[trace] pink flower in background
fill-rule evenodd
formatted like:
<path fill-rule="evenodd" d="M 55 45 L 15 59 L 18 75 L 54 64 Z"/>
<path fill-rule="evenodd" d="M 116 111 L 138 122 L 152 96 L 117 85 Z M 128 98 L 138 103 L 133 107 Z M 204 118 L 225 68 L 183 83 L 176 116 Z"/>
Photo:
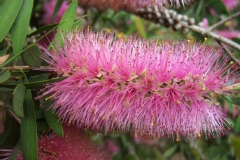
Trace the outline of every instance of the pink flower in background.
<path fill-rule="evenodd" d="M 52 132 L 46 133 L 45 135 L 41 136 L 39 140 L 38 141 L 38 159 L 41 160 L 104 160 L 111 159 L 111 158 L 107 153 L 107 152 L 101 150 L 96 146 L 94 144 L 90 139 L 86 133 L 82 130 L 71 127 L 65 127 L 64 132 L 64 137 L 61 137 Z M 7 160 L 10 155 L 12 151 L 11 149 L 1 149 L 0 152 L 0 156 L 4 156 Z M 18 155 L 17 160 L 22 160 L 23 158 L 21 152 Z"/>
<path fill-rule="evenodd" d="M 124 10 L 135 11 L 135 10 L 140 8 L 157 6 L 160 7 L 164 5 L 169 6 L 173 6 L 178 7 L 183 6 L 190 3 L 193 0 L 125 0 L 121 1 L 117 0 L 106 0 L 102 1 L 96 0 L 78 0 L 80 6 L 97 7 L 95 8 L 102 9 L 106 9 L 111 8 L 115 10 Z"/>
<path fill-rule="evenodd" d="M 232 84 L 236 78 L 234 64 L 229 64 L 229 58 L 225 57 L 221 60 L 221 50 L 212 48 L 190 41 L 171 42 L 165 41 L 161 42 L 157 41 L 146 41 L 132 37 L 119 39 L 114 37 L 114 34 L 94 33 L 88 32 L 71 33 L 65 37 L 64 48 L 57 48 L 58 53 L 55 52 L 51 53 L 45 49 L 45 53 L 42 57 L 51 67 L 46 69 L 54 71 L 67 77 L 65 80 L 51 84 L 46 86 L 44 95 L 52 94 L 52 97 L 55 102 L 52 108 L 57 111 L 63 121 L 74 124 L 79 127 L 86 127 L 96 130 L 100 130 L 104 129 L 106 133 L 115 130 L 119 130 L 125 132 L 131 129 L 136 136 L 158 137 L 157 138 L 166 136 L 171 137 L 177 137 L 177 141 L 182 135 L 191 138 L 196 138 L 203 134 L 209 137 L 222 134 L 224 129 L 227 124 L 224 114 L 216 108 L 216 101 L 211 95 L 211 93 L 225 94 L 224 87 Z"/>
<path fill-rule="evenodd" d="M 236 38 L 240 38 L 240 31 L 230 30 L 224 29 L 226 30 L 221 30 L 215 31 L 216 33 L 220 35 L 229 39 Z"/>
<path fill-rule="evenodd" d="M 202 22 L 203 24 L 203 28 L 208 28 L 209 26 L 208 19 L 207 18 L 203 18 Z"/>
<path fill-rule="evenodd" d="M 238 6 L 238 0 L 222 0 L 222 1 L 225 5 L 228 11 L 229 10 L 230 11 L 231 10 Z"/>
<path fill-rule="evenodd" d="M 117 147 L 117 145 L 113 140 L 109 140 L 107 141 L 101 145 L 102 150 L 103 150 L 113 155 L 118 154 L 116 153 L 120 152 L 120 149 L 118 145 Z"/>
<path fill-rule="evenodd" d="M 44 13 L 42 16 L 42 20 L 39 22 L 45 25 L 47 25 L 51 23 L 51 19 L 54 11 L 57 0 L 46 0 L 43 7 Z M 63 1 L 63 2 L 56 16 L 56 17 L 53 22 L 54 23 L 60 22 L 61 19 L 63 15 L 68 7 L 68 3 L 67 5 L 66 1 Z M 48 46 L 54 37 L 55 33 L 53 32 L 52 32 L 49 34 L 41 40 L 38 44 L 42 46 Z M 77 9 L 77 16 L 79 17 L 83 15 L 83 11 L 79 6 Z M 87 25 L 87 23 L 85 19 L 83 19 L 83 23 L 82 28 L 85 28 Z"/>
<path fill-rule="evenodd" d="M 46 0 L 46 2 L 45 2 L 43 7 L 44 13 L 42 17 L 42 19 L 41 23 L 45 24 L 49 24 L 51 23 L 51 19 L 55 8 L 55 6 L 57 2 L 57 0 Z M 68 7 L 68 3 L 67 5 L 66 1 L 63 1 L 63 2 L 56 16 L 56 17 L 53 22 L 56 23 L 60 21 L 63 15 Z M 77 9 L 77 15 L 79 16 L 83 15 L 83 11 L 79 6 Z"/>
<path fill-rule="evenodd" d="M 229 39 L 236 38 L 240 38 L 240 31 L 235 30 L 231 30 L 226 28 L 227 29 L 219 30 L 215 30 L 214 32 L 224 37 Z M 203 18 L 202 22 L 203 24 L 203 28 L 207 29 L 209 26 L 208 20 L 207 18 Z"/>
<path fill-rule="evenodd" d="M 44 15 L 42 17 L 42 21 L 40 21 L 44 24 L 49 24 L 51 23 L 51 19 L 54 11 L 55 6 L 57 2 L 57 0 L 47 0 L 44 4 L 43 8 L 44 10 Z M 57 14 L 55 20 L 54 18 L 54 23 L 56 23 L 60 21 L 62 16 L 63 16 L 63 15 L 68 7 L 68 3 L 67 5 L 66 1 L 64 1 L 59 10 Z"/>

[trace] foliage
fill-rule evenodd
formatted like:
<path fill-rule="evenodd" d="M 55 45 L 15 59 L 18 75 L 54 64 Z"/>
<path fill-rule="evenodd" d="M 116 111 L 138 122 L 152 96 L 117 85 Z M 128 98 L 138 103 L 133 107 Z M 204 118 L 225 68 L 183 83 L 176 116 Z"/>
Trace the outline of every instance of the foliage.
<path fill-rule="evenodd" d="M 41 92 L 44 85 L 64 79 L 55 73 L 46 69 L 38 69 L 46 66 L 40 57 L 42 50 L 41 45 L 46 45 L 50 48 L 56 44 L 48 41 L 58 41 L 59 45 L 63 46 L 62 34 L 72 30 L 76 32 L 77 28 L 90 29 L 97 31 L 102 30 L 106 32 L 114 32 L 119 36 L 129 36 L 130 34 L 147 39 L 170 39 L 174 40 L 187 39 L 194 39 L 203 43 L 205 36 L 191 31 L 186 34 L 168 29 L 164 26 L 160 26 L 127 12 L 121 11 L 116 12 L 110 9 L 105 11 L 92 8 L 81 8 L 82 16 L 76 14 L 78 5 L 77 0 L 73 0 L 58 23 L 53 21 L 57 14 L 63 1 L 59 0 L 53 12 L 52 24 L 42 24 L 41 19 L 44 15 L 43 0 L 6 0 L 0 2 L 0 18 L 1 22 L 0 27 L 0 148 L 9 148 L 13 149 L 11 157 L 15 157 L 21 147 L 24 158 L 32 160 L 37 159 L 37 138 L 50 127 L 57 135 L 64 136 L 62 125 L 56 114 L 47 109 L 51 104 L 46 97 L 41 99 L 37 98 Z M 127 160 L 138 159 L 173 159 L 210 159 L 223 160 L 236 159 L 240 157 L 240 115 L 238 115 L 240 98 L 237 90 L 236 95 L 222 96 L 217 97 L 221 108 L 228 115 L 228 119 L 231 124 L 230 129 L 225 131 L 225 136 L 207 139 L 204 136 L 196 140 L 183 139 L 182 141 L 176 142 L 171 139 L 163 138 L 159 140 L 136 137 L 131 133 L 115 133 L 106 135 L 99 133 L 98 134 L 87 131 L 91 136 L 95 143 L 100 145 L 110 141 L 114 144 L 117 149 L 114 153 L 114 159 L 117 160 L 123 159 Z M 207 18 L 210 25 L 214 24 L 221 19 L 239 11 L 240 4 L 234 10 L 228 11 L 221 0 L 199 0 L 177 11 L 194 18 L 199 22 Z M 229 21 L 217 29 L 219 30 L 239 30 L 240 18 Z M 205 42 L 210 45 L 216 45 L 213 39 L 210 38 Z M 240 57 L 240 52 L 233 49 L 236 57 Z M 240 39 L 238 37 L 233 39 L 236 43 L 240 44 Z M 105 151 L 113 152 L 105 146 Z M 55 38 L 50 37 L 56 32 Z M 2 158 L 0 150 L 0 159 Z"/>

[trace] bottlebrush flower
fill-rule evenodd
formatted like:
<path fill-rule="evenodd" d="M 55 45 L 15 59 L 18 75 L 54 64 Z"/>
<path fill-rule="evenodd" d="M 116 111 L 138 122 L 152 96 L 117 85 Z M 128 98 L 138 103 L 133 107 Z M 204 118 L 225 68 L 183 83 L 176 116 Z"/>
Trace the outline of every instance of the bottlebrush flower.
<path fill-rule="evenodd" d="M 164 5 L 169 6 L 173 6 L 180 7 L 181 5 L 185 6 L 184 5 L 189 3 L 193 0 L 122 0 L 124 1 L 114 0 L 78 0 L 80 6 L 97 7 L 95 8 L 102 9 L 106 9 L 111 8 L 115 10 L 123 10 L 134 11 L 140 8 L 158 6 L 156 7 L 160 7 Z"/>
<path fill-rule="evenodd" d="M 51 53 L 45 49 L 45 53 L 42 57 L 51 67 L 46 69 L 54 71 L 67 77 L 65 80 L 47 85 L 42 96 L 52 94 L 51 98 L 55 101 L 52 107 L 56 111 L 63 121 L 77 125 L 79 127 L 85 127 L 97 130 L 104 129 L 106 133 L 114 130 L 127 131 L 132 130 L 136 136 L 162 137 L 166 136 L 171 137 L 176 137 L 185 136 L 189 138 L 196 138 L 202 134 L 204 134 L 208 137 L 222 134 L 224 129 L 227 124 L 224 114 L 216 107 L 217 103 L 212 94 L 218 93 L 225 94 L 224 87 L 230 85 L 234 82 L 235 70 L 232 63 L 228 64 L 228 58 L 221 58 L 221 49 L 214 49 L 207 46 L 189 41 L 172 42 L 168 41 L 159 42 L 158 40 L 152 41 L 147 41 L 132 37 L 126 38 L 115 38 L 113 34 L 108 35 L 104 33 L 95 33 L 88 31 L 89 32 L 71 33 L 65 37 L 65 45 L 63 49 L 59 47 Z"/>
<path fill-rule="evenodd" d="M 38 141 L 38 159 L 41 160 L 58 160 L 60 159 L 65 160 L 69 159 L 78 160 L 104 160 L 111 159 L 109 155 L 105 152 L 103 152 L 96 146 L 91 141 L 87 134 L 84 133 L 84 131 L 73 127 L 65 127 L 64 136 L 65 137 L 61 137 L 52 132 L 49 132 L 42 136 Z M 0 152 L 2 152 L 2 155 L 0 153 L 0 156 L 5 156 L 7 160 L 12 150 L 10 149 L 2 149 Z M 18 155 L 17 160 L 21 160 L 23 159 L 21 151 Z"/>

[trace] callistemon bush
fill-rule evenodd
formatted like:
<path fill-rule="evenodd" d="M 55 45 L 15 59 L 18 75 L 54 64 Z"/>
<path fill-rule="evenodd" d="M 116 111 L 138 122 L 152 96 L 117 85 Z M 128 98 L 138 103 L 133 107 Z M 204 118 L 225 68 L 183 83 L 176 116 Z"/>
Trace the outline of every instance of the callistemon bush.
<path fill-rule="evenodd" d="M 78 0 L 80 6 L 97 7 L 95 8 L 104 9 L 111 8 L 115 10 L 123 10 L 134 11 L 140 8 L 147 7 L 151 7 L 156 6 L 160 7 L 164 5 L 167 6 L 171 6 L 178 7 L 182 6 L 191 2 L 193 0 L 125 0 L 121 1 L 117 0 Z"/>
<path fill-rule="evenodd" d="M 179 140 L 181 136 L 192 138 L 197 138 L 203 134 L 209 137 L 217 135 L 221 135 L 228 124 L 224 115 L 217 107 L 218 103 L 214 98 L 216 94 L 225 94 L 228 87 L 234 82 L 236 67 L 227 57 L 221 58 L 221 48 L 215 49 L 199 43 L 195 43 L 194 40 L 178 41 L 179 42 L 152 40 L 143 40 L 132 36 L 125 38 L 112 34 L 98 33 L 88 32 L 70 33 L 64 38 L 65 48 L 58 47 L 48 52 L 46 48 L 42 58 L 51 66 L 46 70 L 52 70 L 65 77 L 62 81 L 47 85 L 43 94 L 54 100 L 53 109 L 57 111 L 59 116 L 63 121 L 74 124 L 79 127 L 85 127 L 97 130 L 104 130 L 106 133 L 112 131 L 117 130 L 125 132 L 131 131 L 137 136 L 162 137 L 166 136 L 175 138 Z"/>
<path fill-rule="evenodd" d="M 42 136 L 40 138 L 38 141 L 38 159 L 41 160 L 60 160 L 58 159 L 65 160 L 104 160 L 111 159 L 110 155 L 104 151 L 103 151 L 91 141 L 87 134 L 82 130 L 72 127 L 66 126 L 64 130 L 64 137 L 59 136 L 54 133 L 50 131 L 46 133 Z M 23 159 L 21 152 L 18 155 L 17 160 L 19 160 Z"/>

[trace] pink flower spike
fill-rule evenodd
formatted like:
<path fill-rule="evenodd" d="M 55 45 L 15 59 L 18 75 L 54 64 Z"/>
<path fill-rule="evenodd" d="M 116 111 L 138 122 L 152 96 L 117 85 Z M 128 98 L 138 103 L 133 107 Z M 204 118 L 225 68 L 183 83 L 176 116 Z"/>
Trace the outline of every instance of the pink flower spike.
<path fill-rule="evenodd" d="M 152 41 L 147 41 L 130 36 L 128 39 L 122 38 L 116 38 L 113 34 L 87 32 L 70 33 L 65 37 L 64 48 L 57 47 L 58 54 L 50 52 L 45 49 L 45 54 L 41 57 L 51 66 L 47 70 L 52 70 L 67 77 L 65 80 L 47 85 L 42 96 L 50 94 L 54 101 L 52 108 L 57 111 L 63 121 L 74 124 L 79 127 L 86 127 L 96 130 L 100 130 L 104 129 L 106 133 L 116 130 L 126 132 L 132 130 L 136 136 L 161 137 L 167 136 L 176 138 L 178 141 L 181 136 L 192 138 L 197 138 L 203 134 L 209 137 L 223 134 L 224 129 L 228 124 L 223 113 L 216 107 L 217 103 L 213 96 L 216 94 L 225 94 L 227 86 L 231 85 L 238 75 L 236 72 L 238 68 L 227 57 L 221 58 L 221 48 L 215 49 L 189 40 L 176 42 L 167 41 L 159 42 L 158 40 Z"/>
<path fill-rule="evenodd" d="M 110 155 L 106 152 L 101 150 L 100 147 L 95 146 L 95 145 L 84 131 L 73 127 L 65 126 L 64 129 L 64 137 L 61 137 L 50 131 L 46 133 L 43 136 L 42 135 L 38 141 L 38 159 L 41 160 L 69 160 L 106 160 L 111 159 Z M 18 155 L 17 160 L 21 160 L 23 159 L 21 151 Z"/>
<path fill-rule="evenodd" d="M 190 3 L 190 2 L 194 0 L 125 0 L 121 1 L 117 0 L 78 0 L 80 6 L 97 7 L 95 8 L 102 9 L 106 9 L 111 8 L 117 11 L 118 10 L 122 10 L 135 11 L 140 8 L 151 7 L 155 6 L 159 7 L 166 6 L 173 6 L 178 8 L 185 5 Z"/>

